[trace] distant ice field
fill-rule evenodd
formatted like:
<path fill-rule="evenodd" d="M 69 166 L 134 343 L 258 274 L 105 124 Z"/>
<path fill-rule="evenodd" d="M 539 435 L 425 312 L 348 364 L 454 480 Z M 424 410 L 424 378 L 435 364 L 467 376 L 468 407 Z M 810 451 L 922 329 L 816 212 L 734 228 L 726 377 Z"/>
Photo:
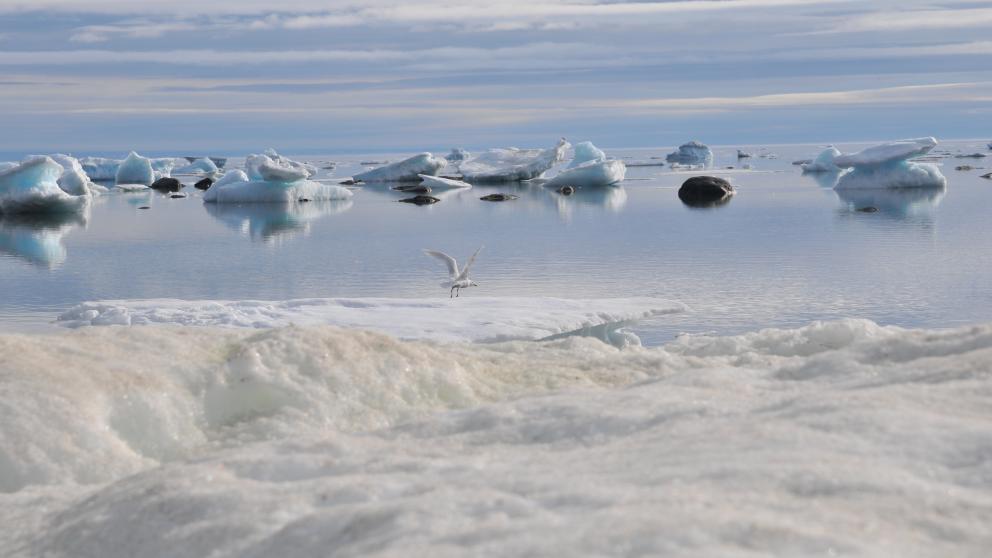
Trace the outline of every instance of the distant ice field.
<path fill-rule="evenodd" d="M 463 291 L 463 297 L 541 297 L 588 299 L 644 297 L 680 301 L 689 311 L 644 321 L 633 328 L 647 346 L 660 344 L 683 332 L 733 334 L 770 326 L 797 327 L 818 319 L 859 318 L 908 327 L 950 327 L 992 319 L 992 239 L 986 211 L 992 190 L 984 159 L 956 159 L 954 155 L 989 151 L 983 142 L 944 142 L 932 154 L 949 182 L 946 190 L 833 191 L 830 175 L 803 175 L 793 161 L 817 157 L 825 145 L 715 147 L 714 168 L 703 171 L 633 164 L 659 164 L 675 148 L 603 150 L 632 164 L 620 188 L 581 189 L 570 197 L 535 185 L 477 185 L 474 189 L 436 192 L 441 202 L 423 208 L 396 201 L 410 196 L 375 183 L 354 190 L 353 199 L 305 204 L 292 209 L 268 204 L 202 204 L 202 193 L 188 186 L 183 200 L 152 192 L 105 195 L 95 199 L 87 215 L 62 220 L 0 219 L 0 331 L 47 331 L 59 314 L 87 301 L 156 299 L 285 301 L 293 299 L 382 297 L 421 300 L 446 298 L 443 269 L 420 249 L 436 249 L 464 258 L 485 244 L 471 275 L 481 286 Z M 704 209 L 687 208 L 676 197 L 677 188 L 687 177 L 709 173 L 730 179 L 739 192 L 726 206 Z M 408 154 L 357 156 L 293 156 L 321 169 L 317 179 L 335 182 L 371 167 L 362 161 L 396 161 Z M 478 199 L 494 191 L 517 194 L 518 200 L 493 203 Z M 229 157 L 227 168 L 237 168 L 244 160 Z M 754 156 L 738 161 L 737 147 Z M 839 145 L 845 153 L 865 145 Z M 965 163 L 974 170 L 955 171 Z"/>

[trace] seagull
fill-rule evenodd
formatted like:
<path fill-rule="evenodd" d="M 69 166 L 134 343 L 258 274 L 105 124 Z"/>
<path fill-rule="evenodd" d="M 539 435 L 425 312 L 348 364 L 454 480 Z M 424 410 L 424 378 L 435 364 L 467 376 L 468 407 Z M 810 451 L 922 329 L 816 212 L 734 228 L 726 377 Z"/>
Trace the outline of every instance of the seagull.
<path fill-rule="evenodd" d="M 425 254 L 443 261 L 447 266 L 450 280 L 441 283 L 441 286 L 450 288 L 449 294 L 449 298 L 460 296 L 460 289 L 479 285 L 468 278 L 468 273 L 478 254 L 484 246 L 480 246 L 470 258 L 462 270 L 459 270 L 457 261 L 452 257 L 442 252 L 431 250 L 423 250 Z"/>

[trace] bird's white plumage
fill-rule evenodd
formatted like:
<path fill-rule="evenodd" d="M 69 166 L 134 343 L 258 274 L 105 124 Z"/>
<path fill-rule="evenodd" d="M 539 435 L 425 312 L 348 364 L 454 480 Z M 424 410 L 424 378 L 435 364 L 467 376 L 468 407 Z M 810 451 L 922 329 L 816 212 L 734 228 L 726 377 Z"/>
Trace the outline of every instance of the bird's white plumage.
<path fill-rule="evenodd" d="M 460 274 L 457 262 L 454 258 L 442 252 L 431 250 L 424 250 L 424 253 L 440 260 L 445 263 L 448 269 L 449 275 L 452 280 L 458 279 Z"/>
<path fill-rule="evenodd" d="M 450 281 L 441 284 L 451 289 L 451 293 L 455 296 L 460 292 L 460 289 L 472 286 L 477 286 L 469 277 L 468 273 L 476 258 L 483 247 L 481 245 L 469 259 L 464 267 L 460 271 L 457 261 L 452 257 L 442 252 L 433 250 L 423 250 L 425 254 L 431 256 L 444 262 L 448 269 Z"/>

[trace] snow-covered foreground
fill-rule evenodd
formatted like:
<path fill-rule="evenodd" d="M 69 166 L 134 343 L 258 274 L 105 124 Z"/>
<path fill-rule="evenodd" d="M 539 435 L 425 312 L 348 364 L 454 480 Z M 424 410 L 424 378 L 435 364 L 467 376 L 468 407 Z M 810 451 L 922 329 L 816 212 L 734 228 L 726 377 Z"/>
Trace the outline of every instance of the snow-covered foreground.
<path fill-rule="evenodd" d="M 305 299 L 282 301 L 224 301 L 144 300 L 87 302 L 74 307 L 60 316 L 58 321 L 69 327 L 112 325 L 135 325 L 166 324 L 263 328 L 293 325 L 330 325 L 371 330 L 406 339 L 429 339 L 437 341 L 490 342 L 521 340 L 539 340 L 554 336 L 572 334 L 594 335 L 621 345 L 638 341 L 631 334 L 616 331 L 629 322 L 684 311 L 684 305 L 671 301 L 647 298 L 601 299 L 590 300 L 522 297 L 466 297 L 453 300 L 448 298 L 426 299 L 367 298 Z"/>
<path fill-rule="evenodd" d="M 769 555 L 984 556 L 992 542 L 992 365 L 992 324 L 947 331 L 913 331 L 850 320 L 722 338 L 684 337 L 664 347 L 618 349 L 593 339 L 573 337 L 543 343 L 439 344 L 329 327 L 290 327 L 264 330 L 162 327 L 90 328 L 44 336 L 0 335 L 0 389 L 0 556 L 365 556 L 652 555 L 737 556 Z"/>

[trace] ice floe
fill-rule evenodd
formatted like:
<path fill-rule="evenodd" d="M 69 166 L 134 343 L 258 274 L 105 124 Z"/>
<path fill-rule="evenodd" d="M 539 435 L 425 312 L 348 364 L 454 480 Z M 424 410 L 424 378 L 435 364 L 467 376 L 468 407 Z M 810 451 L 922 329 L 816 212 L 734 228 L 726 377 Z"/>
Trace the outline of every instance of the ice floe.
<path fill-rule="evenodd" d="M 47 156 L 34 156 L 26 159 L 21 163 L 0 172 L 0 214 L 21 213 L 62 213 L 80 211 L 87 207 L 90 199 L 89 195 L 69 195 L 59 186 L 58 181 L 63 173 L 63 167 Z"/>
<path fill-rule="evenodd" d="M 423 185 L 430 187 L 432 191 L 437 190 L 462 189 L 467 189 L 472 188 L 472 185 L 466 182 L 459 180 L 441 177 L 425 175 L 419 175 Z"/>
<path fill-rule="evenodd" d="M 563 159 L 569 144 L 563 137 L 555 147 L 547 149 L 519 149 L 515 147 L 492 149 L 462 162 L 459 166 L 459 171 L 465 180 L 474 183 L 496 183 L 528 180 L 540 177 Z"/>
<path fill-rule="evenodd" d="M 401 182 L 420 181 L 419 175 L 436 176 L 447 163 L 444 158 L 436 157 L 427 151 L 415 156 L 354 175 L 355 180 L 365 182 Z"/>
<path fill-rule="evenodd" d="M 555 188 L 565 186 L 572 186 L 576 188 L 594 188 L 614 185 L 624 180 L 626 167 L 622 161 L 614 159 L 602 161 L 590 161 L 574 167 L 567 168 L 548 181 L 545 186 Z"/>
<path fill-rule="evenodd" d="M 143 157 L 132 151 L 127 157 L 119 166 L 116 173 L 115 180 L 116 184 L 140 185 L 149 186 L 156 180 L 156 175 L 149 158 Z"/>
<path fill-rule="evenodd" d="M 836 148 L 832 146 L 823 151 L 811 162 L 807 164 L 802 164 L 801 167 L 804 173 L 840 173 L 842 169 L 834 163 L 835 158 L 841 155 L 841 152 Z"/>
<path fill-rule="evenodd" d="M 681 165 L 699 165 L 708 166 L 712 164 L 713 160 L 713 153 L 709 147 L 697 141 L 691 141 L 678 147 L 678 150 L 667 155 L 666 159 L 669 163 L 673 163 Z"/>
<path fill-rule="evenodd" d="M 4 404 L 0 409 L 0 556 L 393 556 L 617 555 L 723 556 L 732 555 L 984 556 L 989 546 L 988 456 L 992 450 L 992 427 L 988 415 L 992 327 L 984 325 L 947 330 L 908 330 L 848 320 L 727 337 L 684 337 L 663 347 L 619 350 L 594 340 L 573 338 L 546 343 L 441 346 L 334 328 L 296 327 L 261 331 L 179 328 L 94 328 L 55 335 L 1 335 Z"/>
<path fill-rule="evenodd" d="M 91 180 L 96 181 L 115 181 L 117 173 L 123 161 L 118 159 L 105 158 L 99 157 L 86 157 L 79 160 L 82 169 Z M 155 158 L 149 159 L 157 177 L 169 176 L 172 169 L 185 163 L 184 159 L 180 159 L 169 157 L 164 158 Z"/>
<path fill-rule="evenodd" d="M 172 171 L 176 174 L 196 174 L 200 173 L 207 174 L 213 174 L 219 171 L 218 167 L 212 159 L 208 158 L 201 158 L 195 160 L 189 164 L 181 167 Z"/>
<path fill-rule="evenodd" d="M 281 167 L 271 167 L 266 163 L 256 169 L 261 178 L 254 180 L 243 180 L 249 177 L 238 171 L 230 171 L 204 193 L 204 202 L 211 203 L 295 203 L 302 202 L 351 199 L 352 193 L 341 186 L 322 183 L 298 178 L 298 171 Z"/>
<path fill-rule="evenodd" d="M 573 168 L 591 162 L 601 162 L 607 159 L 605 152 L 598 148 L 590 141 L 583 141 L 574 145 L 574 151 L 573 158 L 566 168 Z"/>
<path fill-rule="evenodd" d="M 840 189 L 885 188 L 942 188 L 946 186 L 946 179 L 935 164 L 912 162 L 910 159 L 924 155 L 937 146 L 937 141 L 932 137 L 897 141 L 868 148 L 856 153 L 836 156 L 833 161 L 839 168 L 852 170 L 841 176 L 835 188 Z"/>
<path fill-rule="evenodd" d="M 271 148 L 266 150 L 263 154 L 254 154 L 246 157 L 245 170 L 249 177 L 253 180 L 265 180 L 260 171 L 262 165 L 266 166 L 270 169 L 283 169 L 295 176 L 303 178 L 308 178 L 317 174 L 318 170 L 316 167 L 310 164 L 290 159 L 281 155 Z"/>
<path fill-rule="evenodd" d="M 467 159 L 471 157 L 471 153 L 461 148 L 453 148 L 451 152 L 445 157 L 447 161 L 452 162 L 459 162 Z"/>
<path fill-rule="evenodd" d="M 404 339 L 431 339 L 445 341 L 495 342 L 513 340 L 535 340 L 571 333 L 597 333 L 600 328 L 606 336 L 632 321 L 682 311 L 683 305 L 669 301 L 647 298 L 601 299 L 588 300 L 547 298 L 471 297 L 452 302 L 448 298 L 429 300 L 370 298 L 305 299 L 273 302 L 261 301 L 210 301 L 150 300 L 86 302 L 64 313 L 59 319 L 62 324 L 71 327 L 94 325 L 141 325 L 169 323 L 190 326 L 273 327 L 289 325 L 332 325 L 383 332 Z"/>

